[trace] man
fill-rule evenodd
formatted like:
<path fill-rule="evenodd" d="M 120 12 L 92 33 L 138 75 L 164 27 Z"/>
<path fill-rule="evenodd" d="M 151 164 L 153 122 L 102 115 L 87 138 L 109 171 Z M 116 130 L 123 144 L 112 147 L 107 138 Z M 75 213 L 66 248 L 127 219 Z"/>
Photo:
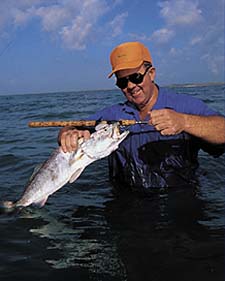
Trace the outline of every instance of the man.
<path fill-rule="evenodd" d="M 130 133 L 126 139 L 121 143 L 119 148 L 109 157 L 109 164 L 110 178 L 117 183 L 117 186 L 128 187 L 134 190 L 151 190 L 183 185 L 188 186 L 196 183 L 195 172 L 198 165 L 197 157 L 199 149 L 202 149 L 211 155 L 218 156 L 224 152 L 225 134 L 225 118 L 216 112 L 207 107 L 203 102 L 190 96 L 181 94 L 176 94 L 170 90 L 162 89 L 154 82 L 156 73 L 151 56 L 147 48 L 142 44 L 138 42 L 128 42 L 117 46 L 112 52 L 110 58 L 112 67 L 112 71 L 109 76 L 115 75 L 117 80 L 116 85 L 121 89 L 127 100 L 125 103 L 117 104 L 104 109 L 89 117 L 90 119 L 101 120 L 109 120 L 132 119 L 139 121 L 143 120 L 148 121 L 148 124 L 139 124 L 129 127 Z M 64 152 L 69 151 L 77 150 L 77 140 L 81 137 L 88 138 L 91 134 L 86 130 L 80 130 L 69 128 L 63 128 L 59 134 L 59 141 Z"/>

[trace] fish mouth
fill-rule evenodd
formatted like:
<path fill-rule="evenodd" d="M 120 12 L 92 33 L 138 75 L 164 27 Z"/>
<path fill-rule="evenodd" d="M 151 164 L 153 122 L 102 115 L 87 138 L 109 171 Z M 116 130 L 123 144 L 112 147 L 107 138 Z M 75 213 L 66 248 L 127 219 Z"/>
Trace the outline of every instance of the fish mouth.
<path fill-rule="evenodd" d="M 119 140 L 124 137 L 121 137 L 123 134 L 123 136 L 126 134 L 124 134 L 125 132 L 124 131 L 121 135 L 120 130 L 120 124 L 119 122 L 115 122 L 111 124 L 110 125 L 106 123 L 107 124 L 103 123 L 98 124 L 95 128 L 95 130 L 100 132 L 102 131 L 106 131 L 106 135 L 107 134 L 109 138 L 111 138 L 115 140 Z"/>
<path fill-rule="evenodd" d="M 124 139 L 125 139 L 129 132 L 128 130 L 127 132 L 127 130 L 121 133 L 120 132 L 120 126 L 119 122 L 117 122 L 112 125 L 113 126 L 112 131 L 112 136 L 111 136 L 113 139 L 120 140 L 120 142 Z"/>
<path fill-rule="evenodd" d="M 119 122 L 117 122 L 113 124 L 112 127 L 111 137 L 114 139 L 116 139 L 120 138 L 121 134 L 120 135 Z"/>

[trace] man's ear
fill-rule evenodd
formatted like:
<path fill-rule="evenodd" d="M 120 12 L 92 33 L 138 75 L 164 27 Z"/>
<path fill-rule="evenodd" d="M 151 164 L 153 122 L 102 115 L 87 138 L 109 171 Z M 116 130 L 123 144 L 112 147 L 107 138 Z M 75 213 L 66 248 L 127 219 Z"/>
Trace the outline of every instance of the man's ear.
<path fill-rule="evenodd" d="M 155 80 L 156 72 L 155 68 L 153 66 L 149 71 L 149 75 L 152 81 L 154 81 Z"/>

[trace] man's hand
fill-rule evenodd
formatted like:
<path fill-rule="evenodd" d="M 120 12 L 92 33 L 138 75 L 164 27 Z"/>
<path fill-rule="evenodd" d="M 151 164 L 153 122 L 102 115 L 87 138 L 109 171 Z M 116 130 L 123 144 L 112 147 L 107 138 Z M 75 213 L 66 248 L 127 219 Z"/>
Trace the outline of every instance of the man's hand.
<path fill-rule="evenodd" d="M 81 130 L 73 129 L 69 127 L 64 127 L 66 128 L 61 129 L 58 136 L 58 142 L 64 152 L 69 152 L 76 151 L 78 147 L 78 139 L 80 138 L 84 138 L 85 140 L 90 138 L 90 132 L 87 130 Z"/>
<path fill-rule="evenodd" d="M 153 110 L 147 114 L 151 115 L 150 116 L 150 124 L 154 126 L 157 131 L 159 131 L 163 135 L 175 135 L 180 133 L 184 130 L 185 126 L 185 119 L 183 115 L 183 114 L 177 112 L 171 109 L 160 109 L 158 110 Z"/>
<path fill-rule="evenodd" d="M 153 110 L 149 112 L 150 118 L 149 124 L 153 125 L 158 132 L 159 130 L 162 135 L 175 135 L 180 133 L 183 131 L 190 134 L 194 136 L 202 139 L 210 143 L 217 144 L 225 144 L 225 118 L 222 116 L 213 115 L 211 116 L 205 116 L 195 115 L 189 114 L 179 113 L 171 109 L 161 109 L 159 110 Z"/>

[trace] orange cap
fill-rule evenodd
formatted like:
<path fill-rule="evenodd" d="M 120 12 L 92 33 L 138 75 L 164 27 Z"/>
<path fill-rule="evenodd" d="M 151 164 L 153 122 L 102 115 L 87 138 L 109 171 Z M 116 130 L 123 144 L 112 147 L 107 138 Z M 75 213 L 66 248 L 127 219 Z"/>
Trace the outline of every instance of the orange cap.
<path fill-rule="evenodd" d="M 152 59 L 149 51 L 142 43 L 136 42 L 127 42 L 120 45 L 113 49 L 110 56 L 110 60 L 112 67 L 112 71 L 108 76 L 109 79 L 115 72 L 120 70 L 125 69 L 135 68 L 139 66 L 145 61 L 152 63 Z"/>

